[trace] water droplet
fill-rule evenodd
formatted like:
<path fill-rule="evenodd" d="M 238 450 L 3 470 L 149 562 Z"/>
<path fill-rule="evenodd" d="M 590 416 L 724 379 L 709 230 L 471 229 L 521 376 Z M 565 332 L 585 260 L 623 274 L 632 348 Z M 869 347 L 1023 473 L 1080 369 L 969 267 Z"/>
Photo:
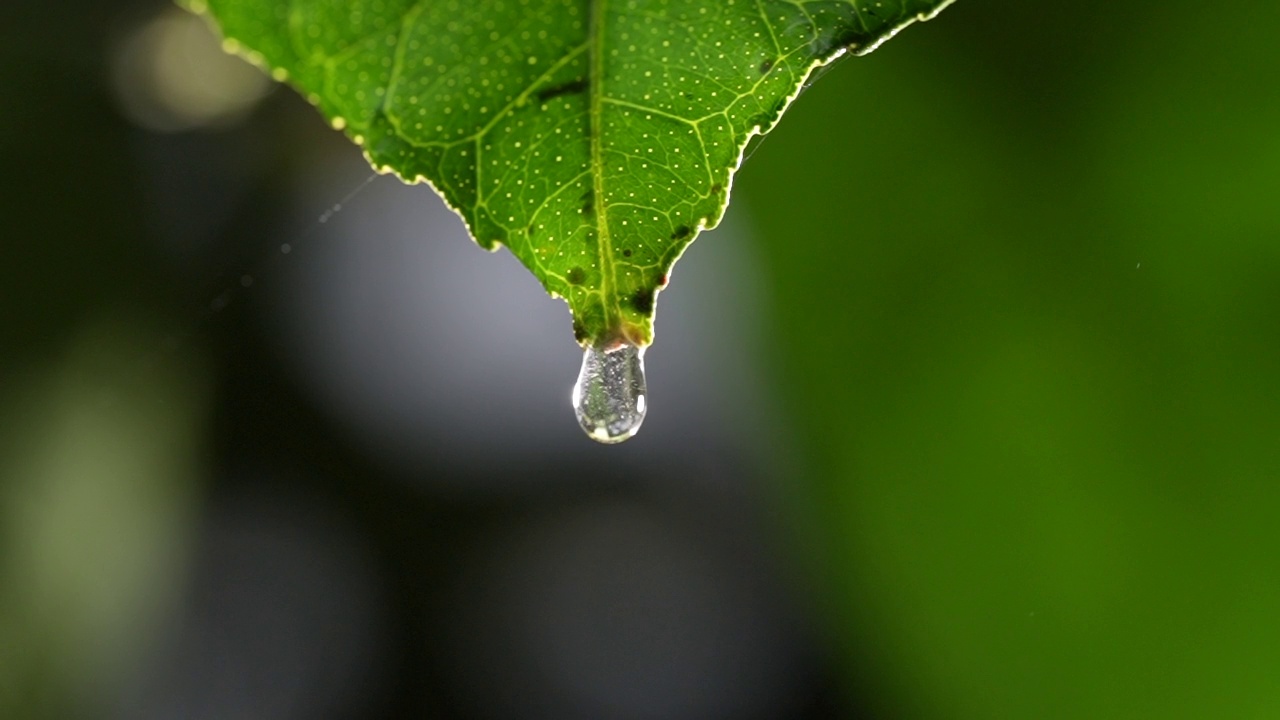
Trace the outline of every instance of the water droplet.
<path fill-rule="evenodd" d="M 608 350 L 592 347 L 586 348 L 580 373 L 572 394 L 572 403 L 579 423 L 590 438 L 603 443 L 617 443 L 629 439 L 639 430 L 647 410 L 643 357 L 644 349 L 628 344 Z"/>

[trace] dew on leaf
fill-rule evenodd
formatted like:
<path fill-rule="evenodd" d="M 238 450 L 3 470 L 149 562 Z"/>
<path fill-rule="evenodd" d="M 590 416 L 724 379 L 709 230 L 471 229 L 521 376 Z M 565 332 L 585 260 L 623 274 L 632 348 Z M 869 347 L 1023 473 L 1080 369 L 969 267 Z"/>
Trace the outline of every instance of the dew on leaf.
<path fill-rule="evenodd" d="M 586 348 L 580 373 L 572 392 L 572 403 L 578 422 L 590 438 L 599 442 L 609 444 L 625 441 L 637 433 L 644 419 L 647 409 L 643 357 L 645 349 L 631 344 L 624 344 L 618 347 L 607 349 L 591 346 Z"/>
<path fill-rule="evenodd" d="M 214 17 L 232 49 L 289 80 L 356 142 L 379 172 L 394 172 L 408 182 L 430 182 L 460 216 L 482 247 L 508 246 L 553 296 L 565 298 L 573 317 L 574 339 L 597 349 L 622 336 L 639 346 L 652 342 L 655 298 L 684 246 L 723 217 L 732 179 L 749 141 L 771 129 L 817 67 L 854 46 L 861 55 L 912 22 L 931 17 L 953 0 L 915 0 L 911 3 L 844 2 L 810 3 L 789 0 L 620 2 L 609 12 L 590 12 L 597 4 L 575 0 L 523 0 L 508 3 L 422 2 L 395 0 L 289 3 L 284 0 L 178 0 Z M 580 423 L 596 439 L 613 442 L 633 435 L 644 414 L 641 350 L 629 346 L 612 352 L 588 349 L 574 402 Z M 264 22 L 257 5 L 279 6 L 298 16 L 287 23 Z M 609 384 L 610 374 L 631 379 Z"/>

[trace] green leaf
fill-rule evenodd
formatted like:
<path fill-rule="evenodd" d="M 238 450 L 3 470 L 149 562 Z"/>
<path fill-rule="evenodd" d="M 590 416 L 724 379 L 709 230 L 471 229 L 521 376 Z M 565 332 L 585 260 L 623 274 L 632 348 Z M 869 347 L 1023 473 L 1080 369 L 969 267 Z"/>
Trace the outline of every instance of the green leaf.
<path fill-rule="evenodd" d="M 297 87 L 364 150 L 375 169 L 431 184 L 462 217 L 478 243 L 489 250 L 505 244 L 552 294 L 568 301 L 578 342 L 599 347 L 651 343 L 655 302 L 677 258 L 701 230 L 715 226 L 726 207 L 731 181 L 749 139 L 771 128 L 816 68 L 847 52 L 866 53 L 904 26 L 937 13 L 952 0 L 187 0 L 191 9 L 212 15 L 230 48 Z"/>

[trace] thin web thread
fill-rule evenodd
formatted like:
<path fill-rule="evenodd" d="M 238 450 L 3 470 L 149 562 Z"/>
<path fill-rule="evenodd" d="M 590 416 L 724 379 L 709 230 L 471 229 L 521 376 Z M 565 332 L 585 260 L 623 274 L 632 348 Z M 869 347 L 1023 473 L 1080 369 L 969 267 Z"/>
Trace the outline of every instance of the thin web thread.
<path fill-rule="evenodd" d="M 166 357 L 185 347 L 187 343 L 233 302 L 251 289 L 260 278 L 270 277 L 275 268 L 298 248 L 303 246 L 350 203 L 371 185 L 381 175 L 372 171 L 368 176 L 340 199 L 317 216 L 315 224 L 302 233 L 292 237 L 290 242 L 281 243 L 275 250 L 262 253 L 257 260 L 237 274 L 237 277 L 206 303 L 203 311 L 197 319 L 183 331 L 171 334 L 162 341 L 150 366 L 156 366 Z"/>

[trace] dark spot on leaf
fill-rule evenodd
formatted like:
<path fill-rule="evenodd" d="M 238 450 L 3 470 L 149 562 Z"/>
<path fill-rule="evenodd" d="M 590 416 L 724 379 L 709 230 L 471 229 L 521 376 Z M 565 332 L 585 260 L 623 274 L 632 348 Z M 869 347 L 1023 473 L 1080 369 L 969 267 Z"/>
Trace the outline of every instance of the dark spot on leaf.
<path fill-rule="evenodd" d="M 845 29 L 836 33 L 815 39 L 811 47 L 815 57 L 824 58 L 829 56 L 839 48 L 856 47 L 864 35 L 853 29 Z"/>
<path fill-rule="evenodd" d="M 573 321 L 573 331 L 576 342 L 583 343 L 587 338 L 587 332 L 585 327 L 579 319 L 575 318 Z"/>
<path fill-rule="evenodd" d="M 629 249 L 623 249 L 622 253 L 624 257 L 631 257 L 632 253 L 633 252 Z"/>
<path fill-rule="evenodd" d="M 774 65 L 774 61 L 771 59 L 765 59 L 761 64 L 758 71 L 762 74 L 766 74 L 772 69 Z"/>
<path fill-rule="evenodd" d="M 579 93 L 585 91 L 588 87 L 588 80 L 585 78 L 580 78 L 575 80 L 558 85 L 546 88 L 538 92 L 536 97 L 540 101 L 545 101 L 560 96 Z"/>
<path fill-rule="evenodd" d="M 535 225 L 531 222 L 527 227 L 526 233 L 531 237 L 535 234 Z"/>
<path fill-rule="evenodd" d="M 690 235 L 692 231 L 690 227 L 686 225 L 681 225 L 671 234 L 670 238 L 674 240 L 681 240 L 686 238 Z"/>
<path fill-rule="evenodd" d="M 718 183 L 712 185 L 711 190 L 712 194 L 716 195 L 720 194 L 723 190 L 723 186 Z"/>
<path fill-rule="evenodd" d="M 780 98 L 773 104 L 769 110 L 753 118 L 752 123 L 763 128 L 770 128 L 778 119 L 786 107 L 786 98 Z"/>
<path fill-rule="evenodd" d="M 658 287 L 665 287 L 668 283 L 668 276 L 664 273 L 656 276 L 655 283 Z"/>
<path fill-rule="evenodd" d="M 581 285 L 585 280 L 585 272 L 583 268 L 575 266 L 569 270 L 566 276 L 566 280 L 572 285 Z"/>
<path fill-rule="evenodd" d="M 581 197 L 583 204 L 581 209 L 582 215 L 591 215 L 594 211 L 594 191 L 589 188 Z"/>
<path fill-rule="evenodd" d="M 652 289 L 641 289 L 632 294 L 630 301 L 631 306 L 638 312 L 644 314 L 648 314 L 652 312 L 654 307 L 655 291 Z"/>

